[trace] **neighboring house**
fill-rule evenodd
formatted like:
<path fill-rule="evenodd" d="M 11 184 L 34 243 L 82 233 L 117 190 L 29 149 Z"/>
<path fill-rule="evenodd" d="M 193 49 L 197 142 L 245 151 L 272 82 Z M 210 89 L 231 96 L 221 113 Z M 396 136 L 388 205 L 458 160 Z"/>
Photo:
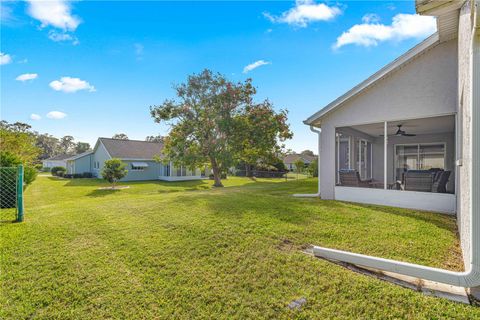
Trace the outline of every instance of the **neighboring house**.
<path fill-rule="evenodd" d="M 105 161 L 114 158 L 118 158 L 127 164 L 128 174 L 121 181 L 149 180 L 162 180 L 171 181 L 194 180 L 204 178 L 199 169 L 193 171 L 184 167 L 175 167 L 170 163 L 165 165 L 155 160 L 162 155 L 163 143 L 133 140 L 125 140 L 105 138 L 99 138 L 97 141 L 93 150 L 67 159 L 67 173 L 74 174 L 79 174 L 87 172 L 92 173 L 94 177 L 101 177 L 101 172 L 104 166 Z"/>
<path fill-rule="evenodd" d="M 295 163 L 299 160 L 303 161 L 306 167 L 312 163 L 315 159 L 316 157 L 314 156 L 298 154 L 287 154 L 283 159 L 283 161 L 286 167 L 289 171 L 295 171 L 296 167 Z"/>
<path fill-rule="evenodd" d="M 67 159 L 73 156 L 72 155 L 65 154 L 59 155 L 50 158 L 48 159 L 42 160 L 42 166 L 45 168 L 50 168 L 50 169 L 57 166 L 66 167 L 67 164 L 66 159 Z"/>
<path fill-rule="evenodd" d="M 456 214 L 466 269 L 470 268 L 480 275 L 479 257 L 480 233 L 479 199 L 480 127 L 479 85 L 480 75 L 480 43 L 478 31 L 480 24 L 478 1 L 444 1 L 416 0 L 416 7 L 419 14 L 437 17 L 437 32 L 304 121 L 312 130 L 318 132 L 320 170 L 319 193 L 322 199 L 333 199 L 426 210 Z M 348 253 L 342 255 L 323 249 L 318 249 L 318 255 L 334 259 L 358 263 L 383 269 L 416 276 L 420 275 L 432 280 L 470 287 L 473 282 L 471 274 L 451 276 L 445 273 L 422 269 L 416 266 L 398 267 L 398 263 L 391 264 L 358 257 L 354 258 Z M 443 172 L 444 189 L 434 184 L 438 172 Z M 399 185 L 403 190 L 396 190 Z"/>

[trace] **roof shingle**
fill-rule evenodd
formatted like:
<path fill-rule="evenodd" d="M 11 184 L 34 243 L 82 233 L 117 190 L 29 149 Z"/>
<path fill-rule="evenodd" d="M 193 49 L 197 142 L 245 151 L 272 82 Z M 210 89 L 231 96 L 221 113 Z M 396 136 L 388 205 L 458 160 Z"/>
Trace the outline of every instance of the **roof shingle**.
<path fill-rule="evenodd" d="M 100 140 L 107 150 L 111 157 L 115 158 L 126 159 L 153 159 L 157 156 L 161 155 L 163 147 L 163 143 L 159 142 L 154 142 L 135 140 L 125 140 L 106 138 L 98 138 Z"/>

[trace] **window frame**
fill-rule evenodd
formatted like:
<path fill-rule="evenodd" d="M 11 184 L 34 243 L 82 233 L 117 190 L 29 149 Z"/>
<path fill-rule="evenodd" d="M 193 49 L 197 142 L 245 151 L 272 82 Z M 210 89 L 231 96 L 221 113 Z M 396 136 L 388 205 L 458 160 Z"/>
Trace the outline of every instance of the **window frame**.
<path fill-rule="evenodd" d="M 415 143 L 404 143 L 394 144 L 394 152 L 393 157 L 394 155 L 393 171 L 395 176 L 395 170 L 397 169 L 398 165 L 397 151 L 397 147 L 404 146 L 417 146 L 417 161 L 416 168 L 411 170 L 422 170 L 424 169 L 419 169 L 420 165 L 420 147 L 422 146 L 435 145 L 443 145 L 443 169 L 446 170 L 447 168 L 447 146 L 446 142 L 442 141 L 443 142 L 437 142 Z"/>

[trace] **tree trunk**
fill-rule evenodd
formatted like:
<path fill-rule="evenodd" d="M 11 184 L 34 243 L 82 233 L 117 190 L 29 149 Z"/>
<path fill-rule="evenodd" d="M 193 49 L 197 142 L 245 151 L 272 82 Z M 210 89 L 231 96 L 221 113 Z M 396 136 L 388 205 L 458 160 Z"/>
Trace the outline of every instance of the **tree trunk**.
<path fill-rule="evenodd" d="M 214 178 L 214 187 L 223 187 L 223 185 L 221 181 L 220 171 L 217 163 L 215 159 L 214 158 L 210 158 L 211 164 L 212 169 Z"/>
<path fill-rule="evenodd" d="M 245 164 L 246 172 L 246 177 L 251 177 L 252 173 L 251 175 L 251 166 L 249 164 Z"/>

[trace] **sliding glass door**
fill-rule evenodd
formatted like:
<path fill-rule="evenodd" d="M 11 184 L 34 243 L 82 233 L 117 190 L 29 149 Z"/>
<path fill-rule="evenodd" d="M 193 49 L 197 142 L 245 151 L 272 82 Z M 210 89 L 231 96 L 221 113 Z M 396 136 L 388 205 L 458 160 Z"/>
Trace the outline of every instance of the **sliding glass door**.
<path fill-rule="evenodd" d="M 363 180 L 372 178 L 372 144 L 368 141 L 364 139 L 358 139 L 356 144 L 357 156 L 356 168 L 359 173 L 361 179 Z"/>
<path fill-rule="evenodd" d="M 395 145 L 395 179 L 401 181 L 402 181 L 404 173 L 408 170 L 418 170 L 441 169 L 445 169 L 445 143 L 427 143 L 425 144 L 407 144 Z"/>

